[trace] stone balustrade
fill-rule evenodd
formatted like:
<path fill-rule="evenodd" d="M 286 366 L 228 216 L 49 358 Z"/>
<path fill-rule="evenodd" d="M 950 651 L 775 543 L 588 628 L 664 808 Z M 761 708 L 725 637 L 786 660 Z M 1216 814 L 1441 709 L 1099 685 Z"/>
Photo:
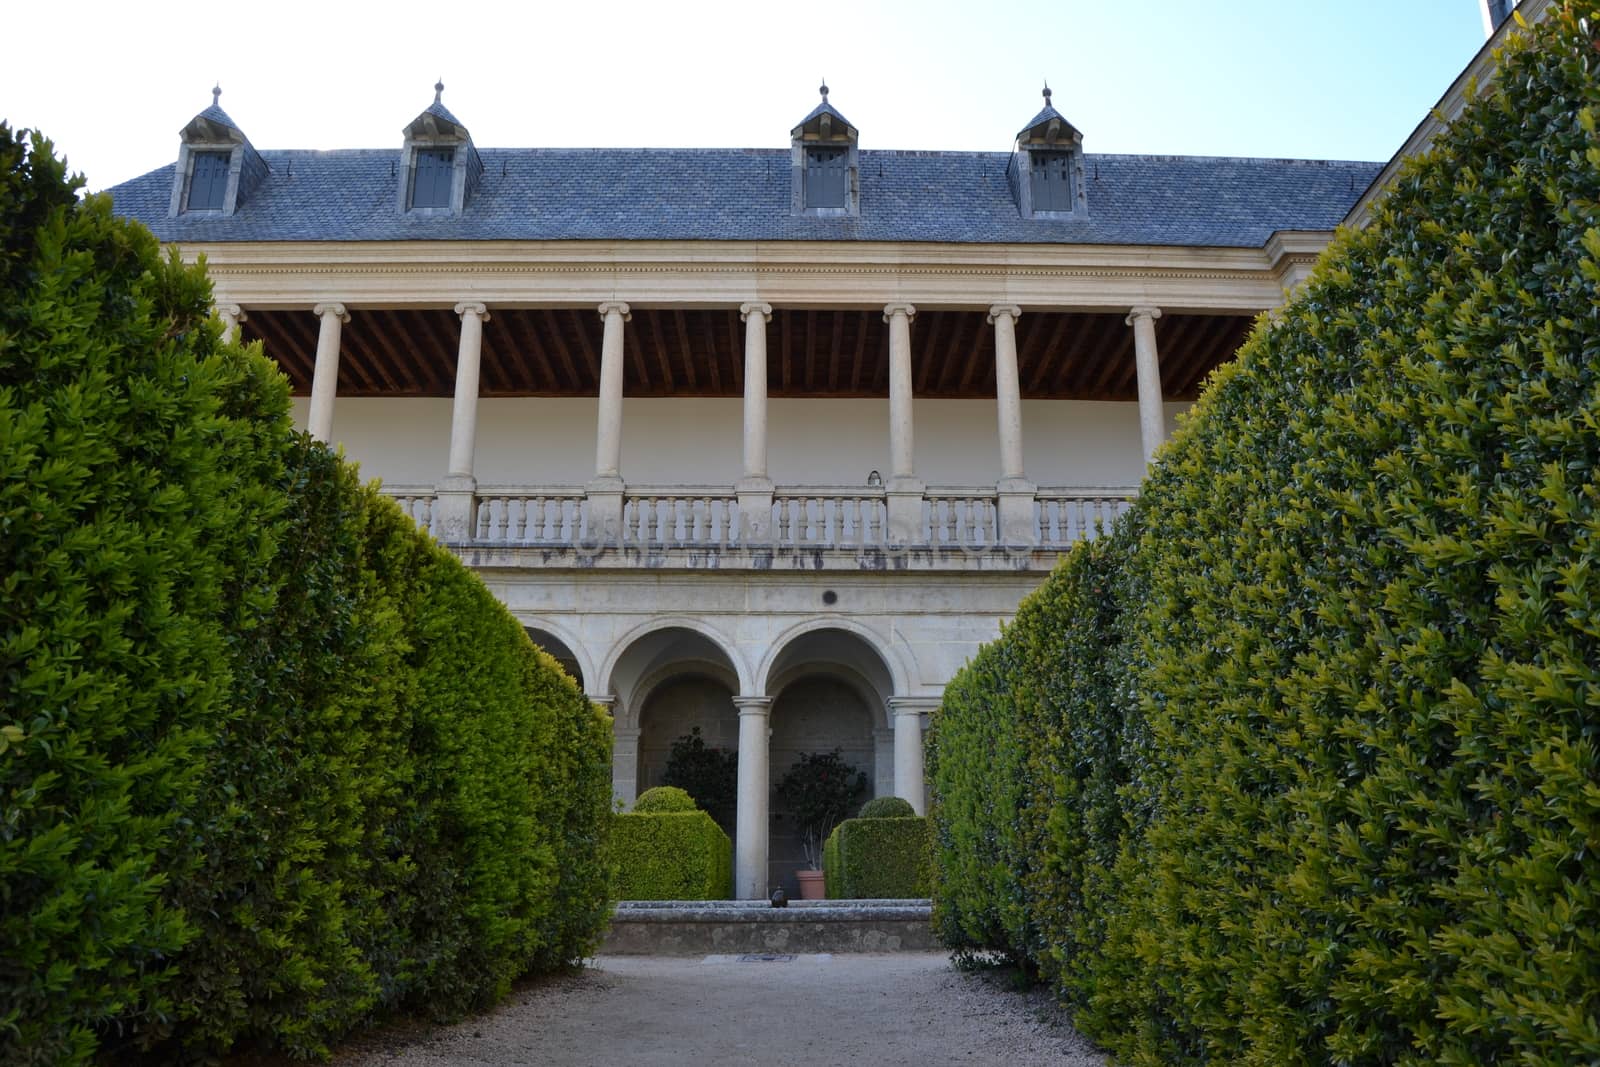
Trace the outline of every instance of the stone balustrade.
<path fill-rule="evenodd" d="M 749 516 L 741 514 L 739 493 L 727 487 L 685 486 L 629 486 L 624 493 L 620 545 L 605 545 L 597 535 L 588 497 L 582 487 L 484 486 L 474 495 L 472 547 L 533 547 L 595 550 L 606 547 L 653 550 L 820 550 L 837 552 L 899 550 L 986 552 L 1030 549 L 1051 554 L 1107 529 L 1132 504 L 1135 488 L 1042 488 L 1033 493 L 1032 543 L 1006 544 L 1001 532 L 998 491 L 985 487 L 931 487 L 923 495 L 921 536 L 907 545 L 891 545 L 885 489 L 878 487 L 800 486 L 775 488 L 770 498 L 766 539 L 751 537 Z M 420 526 L 440 535 L 434 523 L 437 494 L 427 487 L 399 486 L 385 489 Z"/>

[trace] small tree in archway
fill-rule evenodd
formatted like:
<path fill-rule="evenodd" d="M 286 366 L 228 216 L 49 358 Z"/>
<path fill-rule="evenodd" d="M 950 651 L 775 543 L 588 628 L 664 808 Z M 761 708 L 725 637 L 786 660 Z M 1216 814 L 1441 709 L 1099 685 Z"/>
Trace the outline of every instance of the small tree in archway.
<path fill-rule="evenodd" d="M 867 774 L 844 761 L 840 747 L 827 752 L 802 754 L 777 785 L 776 791 L 781 807 L 794 819 L 804 850 L 806 862 L 813 868 L 820 868 L 823 843 L 834 828 L 854 810 L 869 787 Z"/>
<path fill-rule="evenodd" d="M 737 751 L 705 744 L 699 727 L 694 727 L 690 734 L 682 735 L 672 743 L 663 778 L 663 784 L 683 789 L 711 816 L 726 833 L 732 836 L 737 794 Z"/>

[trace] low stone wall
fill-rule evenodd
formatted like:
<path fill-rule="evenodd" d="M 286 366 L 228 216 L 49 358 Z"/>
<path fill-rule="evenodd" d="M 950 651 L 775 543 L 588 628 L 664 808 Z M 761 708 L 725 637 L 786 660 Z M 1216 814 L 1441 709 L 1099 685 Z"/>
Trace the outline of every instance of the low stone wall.
<path fill-rule="evenodd" d="M 793 901 L 787 908 L 774 908 L 764 901 L 640 901 L 619 903 L 600 951 L 606 955 L 692 955 L 762 953 L 831 953 L 925 951 L 939 949 L 931 927 L 931 906 L 928 900 L 857 900 L 849 901 Z"/>

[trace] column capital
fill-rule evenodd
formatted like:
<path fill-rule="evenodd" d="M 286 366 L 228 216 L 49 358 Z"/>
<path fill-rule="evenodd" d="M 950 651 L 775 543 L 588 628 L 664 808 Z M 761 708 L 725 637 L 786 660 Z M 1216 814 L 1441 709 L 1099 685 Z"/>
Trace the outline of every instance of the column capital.
<path fill-rule="evenodd" d="M 883 312 L 884 321 L 889 322 L 895 315 L 902 315 L 909 320 L 916 316 L 916 307 L 909 302 L 893 302 L 885 305 Z"/>
<path fill-rule="evenodd" d="M 909 715 L 919 715 L 937 710 L 942 705 L 942 696 L 897 696 L 888 698 L 887 704 L 892 715 L 896 716 Z"/>
<path fill-rule="evenodd" d="M 606 695 L 586 694 L 586 698 L 592 703 L 608 710 L 612 708 L 616 705 L 618 698 L 614 695 Z"/>
<path fill-rule="evenodd" d="M 490 317 L 485 304 L 478 302 L 460 302 L 455 305 L 454 312 L 459 316 L 464 317 L 469 314 L 474 315 L 482 321 L 488 321 Z"/>
<path fill-rule="evenodd" d="M 772 308 L 770 304 L 757 302 L 747 302 L 741 304 L 739 308 L 741 320 L 747 322 L 752 314 L 758 314 L 763 318 L 763 323 L 770 322 L 772 314 Z"/>
<path fill-rule="evenodd" d="M 1013 304 L 996 304 L 989 307 L 987 322 L 992 325 L 1000 316 L 1008 316 L 1014 321 L 1020 317 L 1021 308 Z"/>
<path fill-rule="evenodd" d="M 741 717 L 748 715 L 767 717 L 774 699 L 775 698 L 763 696 L 733 696 L 733 702 Z"/>
<path fill-rule="evenodd" d="M 626 303 L 618 301 L 607 301 L 600 304 L 596 310 L 603 319 L 614 313 L 620 314 L 624 322 L 631 320 L 630 306 Z"/>
<path fill-rule="evenodd" d="M 616 741 L 623 742 L 637 742 L 640 738 L 642 734 L 642 729 L 635 727 L 625 727 L 613 726 L 613 736 Z"/>
<path fill-rule="evenodd" d="M 1125 324 L 1132 326 L 1140 319 L 1148 319 L 1153 320 L 1161 317 L 1162 311 L 1159 307 L 1141 305 L 1132 307 L 1125 320 Z"/>
<path fill-rule="evenodd" d="M 342 323 L 347 323 L 351 320 L 344 303 L 335 302 L 317 303 L 312 309 L 314 314 L 320 317 L 337 316 Z"/>
<path fill-rule="evenodd" d="M 222 303 L 216 305 L 216 310 L 219 315 L 230 318 L 236 323 L 241 323 L 249 319 L 246 311 L 238 303 Z"/>

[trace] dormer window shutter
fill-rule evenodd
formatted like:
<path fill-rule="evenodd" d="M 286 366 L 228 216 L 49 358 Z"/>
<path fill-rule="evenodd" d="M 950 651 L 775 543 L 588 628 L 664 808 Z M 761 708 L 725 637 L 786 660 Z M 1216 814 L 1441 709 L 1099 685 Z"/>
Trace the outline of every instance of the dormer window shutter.
<path fill-rule="evenodd" d="M 848 171 L 846 150 L 839 148 L 808 148 L 807 152 L 806 189 L 806 206 L 814 208 L 843 208 L 847 206 Z"/>
<path fill-rule="evenodd" d="M 415 208 L 447 208 L 451 206 L 454 171 L 454 151 L 450 149 L 418 149 L 416 153 L 411 206 Z"/>
<path fill-rule="evenodd" d="M 191 154 L 192 170 L 186 207 L 190 211 L 220 211 L 224 208 L 230 169 L 230 152 L 198 151 Z"/>
<path fill-rule="evenodd" d="M 1036 151 L 1031 152 L 1031 183 L 1032 207 L 1034 211 L 1071 212 L 1074 206 L 1071 182 L 1072 160 L 1069 152 Z"/>

